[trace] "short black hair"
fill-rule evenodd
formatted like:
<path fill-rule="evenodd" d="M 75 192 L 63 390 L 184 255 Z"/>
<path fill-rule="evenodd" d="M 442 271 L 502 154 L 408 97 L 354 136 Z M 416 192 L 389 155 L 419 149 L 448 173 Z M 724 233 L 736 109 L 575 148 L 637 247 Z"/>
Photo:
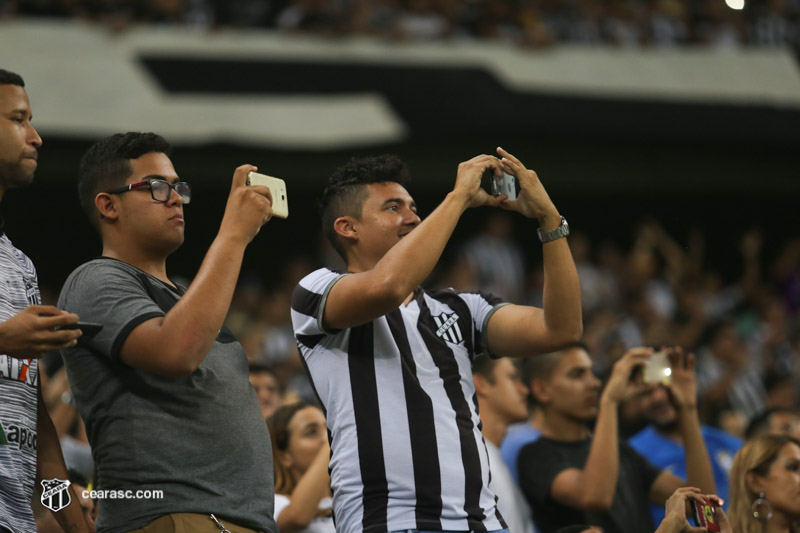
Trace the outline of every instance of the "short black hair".
<path fill-rule="evenodd" d="M 249 374 L 254 374 L 267 373 L 275 376 L 275 372 L 271 366 L 263 364 L 250 364 L 249 367 Z"/>
<path fill-rule="evenodd" d="M 78 193 L 80 204 L 92 224 L 99 230 L 99 214 L 95 207 L 94 200 L 98 193 L 123 185 L 133 172 L 133 168 L 130 161 L 149 153 L 163 153 L 167 155 L 171 154 L 171 146 L 163 137 L 154 133 L 128 132 L 123 134 L 115 134 L 96 143 L 85 153 L 80 163 L 78 186 Z"/>
<path fill-rule="evenodd" d="M 769 408 L 763 411 L 750 420 L 745 432 L 745 440 L 749 440 L 767 432 L 769 427 L 769 420 L 773 414 L 788 414 L 796 416 L 800 416 L 800 411 L 791 408 L 783 407 L 775 407 L 773 408 Z"/>
<path fill-rule="evenodd" d="M 556 533 L 582 533 L 594 527 L 598 527 L 599 526 L 594 526 L 584 524 L 580 525 L 572 525 L 563 527 L 557 530 Z"/>
<path fill-rule="evenodd" d="M 19 75 L 13 72 L 2 69 L 0 69 L 0 85 L 16 85 L 23 88 L 25 87 L 24 79 Z"/>
<path fill-rule="evenodd" d="M 494 369 L 498 360 L 486 354 L 479 354 L 473 359 L 472 366 L 472 370 L 473 374 L 478 374 L 484 377 L 489 383 L 493 385 L 495 384 Z"/>
<path fill-rule="evenodd" d="M 394 155 L 387 154 L 383 155 L 351 159 L 348 163 L 337 168 L 331 176 L 319 202 L 321 214 L 323 232 L 339 255 L 347 262 L 344 248 L 334 228 L 334 223 L 337 218 L 344 216 L 353 216 L 360 219 L 362 206 L 366 196 L 366 184 L 395 182 L 405 187 L 411 182 L 408 168 L 404 162 Z"/>

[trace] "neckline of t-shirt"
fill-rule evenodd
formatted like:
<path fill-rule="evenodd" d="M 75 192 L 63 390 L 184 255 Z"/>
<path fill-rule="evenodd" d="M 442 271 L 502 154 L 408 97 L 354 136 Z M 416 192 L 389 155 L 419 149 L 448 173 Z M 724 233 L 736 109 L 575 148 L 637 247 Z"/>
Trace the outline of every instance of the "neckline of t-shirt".
<path fill-rule="evenodd" d="M 162 285 L 170 290 L 180 296 L 183 294 L 177 284 L 171 285 L 166 283 L 158 278 L 139 268 L 124 261 L 115 258 L 101 255 L 96 257 L 95 256 L 95 260 L 106 260 L 115 261 L 121 263 L 130 267 L 140 272 L 145 275 L 149 278 Z"/>

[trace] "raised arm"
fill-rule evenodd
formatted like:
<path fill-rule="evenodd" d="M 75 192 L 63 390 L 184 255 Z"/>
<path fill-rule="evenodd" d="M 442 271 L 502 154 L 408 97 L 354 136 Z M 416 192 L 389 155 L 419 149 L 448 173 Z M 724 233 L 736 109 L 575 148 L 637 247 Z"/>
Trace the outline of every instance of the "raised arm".
<path fill-rule="evenodd" d="M 188 376 L 200 365 L 211 347 L 227 315 L 246 247 L 271 216 L 271 196 L 266 186 L 246 186 L 246 174 L 256 168 L 251 165 L 244 165 L 236 168 L 224 216 L 218 234 L 209 249 L 195 278 L 186 292 L 165 316 L 147 320 L 132 330 L 120 349 L 120 358 L 126 364 L 156 374 L 168 377 Z"/>
<path fill-rule="evenodd" d="M 643 364 L 653 351 L 648 348 L 636 348 L 629 351 L 615 363 L 611 376 L 601 396 L 598 416 L 588 458 L 582 470 L 574 468 L 565 470 L 554 479 L 551 488 L 551 496 L 564 505 L 588 511 L 607 511 L 612 505 L 619 474 L 619 461 L 618 410 L 619 404 L 642 390 L 642 384 L 630 379 L 634 368 Z"/>
<path fill-rule="evenodd" d="M 543 309 L 524 306 L 504 306 L 493 315 L 488 327 L 488 346 L 492 353 L 510 356 L 526 356 L 555 350 L 580 340 L 583 330 L 579 279 L 566 238 L 561 238 L 542 244 L 544 274 Z M 501 148 L 497 148 L 505 172 L 516 176 L 520 186 L 520 193 L 517 200 L 504 202 L 503 207 L 520 213 L 529 218 L 536 218 L 543 232 L 551 231 L 561 226 L 561 217 L 535 172 L 526 168 L 518 159 Z"/>
<path fill-rule="evenodd" d="M 436 209 L 423 221 L 414 227 L 418 220 L 410 198 L 397 198 L 398 202 L 381 205 L 386 209 L 396 209 L 403 220 L 397 226 L 407 228 L 408 232 L 377 261 L 373 267 L 341 278 L 330 290 L 323 314 L 323 323 L 326 328 L 339 329 L 361 325 L 390 312 L 400 306 L 413 291 L 433 270 L 460 217 L 467 208 L 485 205 L 496 206 L 506 197 L 492 197 L 479 186 L 484 170 L 491 168 L 500 173 L 500 163 L 497 158 L 487 155 L 480 155 L 459 165 L 454 189 Z"/>
<path fill-rule="evenodd" d="M 669 387 L 678 410 L 678 422 L 685 450 L 686 460 L 687 482 L 668 472 L 663 472 L 656 480 L 651 488 L 650 499 L 653 503 L 662 505 L 676 489 L 682 486 L 697 487 L 706 494 L 716 494 L 716 488 L 710 459 L 703 438 L 697 408 L 697 402 L 694 355 L 690 353 L 685 355 L 681 348 L 673 348 L 668 351 L 672 373 Z"/>

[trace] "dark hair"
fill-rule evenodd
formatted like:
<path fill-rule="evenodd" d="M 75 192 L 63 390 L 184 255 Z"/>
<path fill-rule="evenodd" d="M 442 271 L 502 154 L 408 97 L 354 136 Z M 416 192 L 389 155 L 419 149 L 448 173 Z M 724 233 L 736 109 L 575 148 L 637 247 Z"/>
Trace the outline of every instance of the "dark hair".
<path fill-rule="evenodd" d="M 344 248 L 334 228 L 334 223 L 337 218 L 344 216 L 352 216 L 360 219 L 362 206 L 366 196 L 366 184 L 394 182 L 406 187 L 410 180 L 408 168 L 397 156 L 387 155 L 351 159 L 348 163 L 337 168 L 331 176 L 319 202 L 321 214 L 323 232 L 339 255 L 347 262 Z"/>
<path fill-rule="evenodd" d="M 17 74 L 13 72 L 2 69 L 0 69 L 0 85 L 16 85 L 23 88 L 25 87 L 25 84 L 23 78 Z"/>
<path fill-rule="evenodd" d="M 261 364 L 251 364 L 249 367 L 249 374 L 267 373 L 271 375 L 275 376 L 275 373 L 272 367 L 267 365 Z"/>
<path fill-rule="evenodd" d="M 289 429 L 290 422 L 297 412 L 308 407 L 312 407 L 312 405 L 302 401 L 294 403 L 282 406 L 275 411 L 272 416 L 267 419 L 267 423 L 271 440 L 273 454 L 274 472 L 274 490 L 276 494 L 291 494 L 295 487 L 297 480 L 295 480 L 291 472 L 283 466 L 277 455 L 278 451 L 287 451 L 291 435 Z"/>
<path fill-rule="evenodd" d="M 472 366 L 472 370 L 473 374 L 478 374 L 484 377 L 492 385 L 495 383 L 494 370 L 498 360 L 493 358 L 485 354 L 480 354 L 473 359 Z"/>
<path fill-rule="evenodd" d="M 96 143 L 86 152 L 81 160 L 79 173 L 78 190 L 79 201 L 90 221 L 99 232 L 99 214 L 95 208 L 94 200 L 98 193 L 124 184 L 125 180 L 129 178 L 133 171 L 130 161 L 149 153 L 163 153 L 167 155 L 171 154 L 171 145 L 162 137 L 154 133 L 129 132 L 122 134 L 115 134 Z"/>
<path fill-rule="evenodd" d="M 800 416 L 800 412 L 794 409 L 782 407 L 775 407 L 763 411 L 750 420 L 750 421 L 745 432 L 745 439 L 749 440 L 762 434 L 767 433 L 769 425 L 769 419 L 774 414 L 789 414 L 797 416 Z"/>

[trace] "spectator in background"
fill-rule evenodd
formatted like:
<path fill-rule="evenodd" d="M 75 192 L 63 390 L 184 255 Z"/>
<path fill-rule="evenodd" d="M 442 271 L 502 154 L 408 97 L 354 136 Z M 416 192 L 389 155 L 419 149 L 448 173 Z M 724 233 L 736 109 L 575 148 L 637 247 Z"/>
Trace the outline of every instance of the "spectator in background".
<path fill-rule="evenodd" d="M 704 347 L 698 350 L 697 376 L 700 401 L 706 411 L 706 419 L 714 421 L 718 420 L 721 413 L 727 410 L 731 410 L 748 420 L 763 410 L 765 406 L 766 392 L 764 386 L 761 362 L 751 354 L 739 336 L 734 322 L 726 320 L 711 327 L 708 342 Z"/>
<path fill-rule="evenodd" d="M 800 411 L 796 408 L 787 408 L 784 407 L 767 409 L 752 419 L 748 425 L 746 432 L 746 439 L 749 440 L 758 436 L 766 434 L 775 435 L 785 435 L 800 441 Z"/>
<path fill-rule="evenodd" d="M 508 214 L 500 212 L 487 215 L 485 225 L 478 235 L 464 244 L 461 253 L 464 261 L 476 276 L 476 286 L 507 301 L 517 302 L 521 303 L 524 299 L 525 262 L 520 247 L 513 239 L 513 226 Z"/>
<path fill-rule="evenodd" d="M 472 368 L 476 394 L 482 426 L 482 430 L 489 455 L 490 473 L 491 477 L 489 485 L 498 499 L 498 508 L 510 531 L 516 533 L 531 533 L 533 528 L 529 506 L 502 458 L 499 447 L 510 424 L 527 419 L 526 399 L 527 390 L 520 378 L 518 370 L 512 361 L 507 358 L 494 359 L 482 354 L 474 358 Z"/>
<path fill-rule="evenodd" d="M 784 435 L 761 435 L 747 441 L 736 455 L 731 475 L 731 496 L 729 518 L 734 532 L 739 533 L 796 533 L 800 527 L 800 442 Z"/>
<path fill-rule="evenodd" d="M 569 524 L 586 523 L 614 532 L 649 533 L 654 529 L 647 502 L 663 504 L 684 482 L 669 471 L 657 469 L 625 442 L 619 442 L 617 409 L 621 403 L 645 389 L 637 368 L 645 364 L 653 351 L 648 348 L 631 349 L 615 364 L 610 378 L 601 395 L 601 383 L 593 374 L 590 356 L 581 347 L 537 357 L 532 390 L 543 407 L 542 434 L 538 440 L 524 447 L 519 456 L 518 467 L 521 487 L 532 507 L 536 528 L 544 533 L 553 532 Z M 684 356 L 680 349 L 671 349 L 669 353 L 672 376 L 670 386 L 679 407 L 680 431 L 686 446 L 686 461 L 690 484 L 705 487 L 704 493 L 715 493 L 712 469 L 702 439 L 697 411 L 693 355 Z M 585 424 L 595 417 L 596 421 L 593 436 Z"/>
<path fill-rule="evenodd" d="M 301 402 L 278 408 L 268 422 L 272 445 L 275 474 L 275 517 L 280 533 L 334 533 L 335 529 L 332 518 L 330 480 L 328 465 L 330 454 L 325 418 L 320 408 Z"/>
<path fill-rule="evenodd" d="M 249 380 L 256 392 L 261 410 L 262 415 L 265 421 L 282 405 L 282 395 L 281 384 L 269 366 L 261 365 L 250 365 L 249 372 Z"/>
<path fill-rule="evenodd" d="M 500 447 L 502 457 L 510 472 L 512 477 L 517 484 L 519 483 L 519 476 L 517 464 L 520 450 L 527 444 L 535 441 L 540 436 L 543 417 L 542 408 L 531 391 L 532 383 L 537 367 L 541 364 L 552 364 L 557 360 L 549 355 L 544 358 L 528 358 L 521 361 L 521 377 L 527 391 L 528 418 L 525 422 L 510 426 Z M 575 347 L 568 347 L 563 350 L 565 351 Z M 584 345 L 578 345 L 578 347 L 585 349 Z"/>
<path fill-rule="evenodd" d="M 36 530 L 30 503 L 41 489 L 40 480 L 66 479 L 67 472 L 56 432 L 43 400 L 38 360 L 46 351 L 75 346 L 80 335 L 80 330 L 53 331 L 54 327 L 76 324 L 78 316 L 41 303 L 36 271 L 30 259 L 13 245 L 3 230 L 3 221 L 0 217 L 0 532 L 31 533 Z M 19 75 L 0 68 L 0 201 L 6 192 L 32 184 L 42 141 L 32 124 L 32 111 L 23 80 Z M 88 531 L 79 506 L 75 502 L 55 514 L 60 525 L 75 531 Z"/>
<path fill-rule="evenodd" d="M 643 395 L 642 409 L 649 426 L 628 440 L 630 445 L 656 467 L 671 472 L 685 481 L 687 479 L 685 447 L 679 425 L 678 406 L 668 386 L 658 383 Z M 702 424 L 701 432 L 712 466 L 717 495 L 727 503 L 730 471 L 736 453 L 742 445 L 741 440 L 718 429 Z M 664 505 L 650 505 L 654 524 L 659 524 L 665 517 Z"/>

